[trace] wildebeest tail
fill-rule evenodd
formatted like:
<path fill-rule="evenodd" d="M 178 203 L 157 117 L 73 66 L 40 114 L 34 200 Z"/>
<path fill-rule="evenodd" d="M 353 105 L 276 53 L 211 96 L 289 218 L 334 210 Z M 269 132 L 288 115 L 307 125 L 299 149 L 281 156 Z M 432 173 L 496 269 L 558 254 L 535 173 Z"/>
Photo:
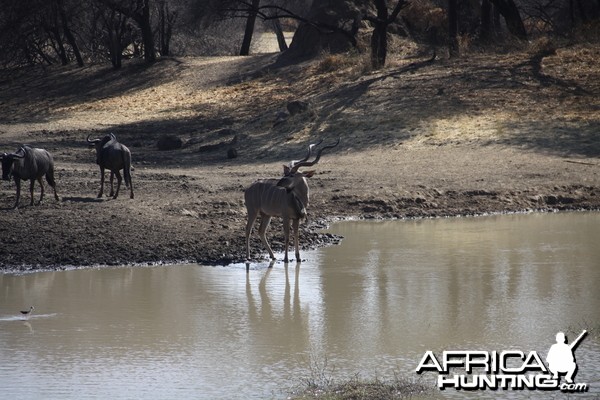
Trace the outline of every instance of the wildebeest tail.
<path fill-rule="evenodd" d="M 50 169 L 46 174 L 46 180 L 48 184 L 52 187 L 56 187 L 56 183 L 54 177 L 54 173 L 53 169 Z"/>
<path fill-rule="evenodd" d="M 49 165 L 48 166 L 48 170 L 45 175 L 46 180 L 49 185 L 54 188 L 56 184 L 54 176 L 54 167 L 52 158 L 48 153 L 48 161 Z"/>
<path fill-rule="evenodd" d="M 126 186 L 129 187 L 131 186 L 131 172 L 132 168 L 131 163 L 131 154 L 129 151 L 126 151 L 122 152 L 124 160 L 124 178 Z"/>

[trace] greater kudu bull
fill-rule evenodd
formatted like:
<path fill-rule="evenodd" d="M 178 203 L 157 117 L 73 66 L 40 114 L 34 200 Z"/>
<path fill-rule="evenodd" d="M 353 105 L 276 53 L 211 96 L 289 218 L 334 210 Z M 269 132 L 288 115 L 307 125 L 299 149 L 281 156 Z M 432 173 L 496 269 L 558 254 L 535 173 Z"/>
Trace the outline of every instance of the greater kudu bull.
<path fill-rule="evenodd" d="M 249 240 L 255 221 L 260 214 L 261 220 L 259 228 L 259 237 L 269 253 L 272 260 L 276 258 L 266 238 L 266 231 L 272 217 L 282 217 L 285 240 L 285 255 L 284 262 L 288 263 L 288 256 L 290 221 L 294 232 L 294 240 L 296 261 L 300 263 L 299 242 L 299 234 L 298 229 L 300 219 L 306 217 L 309 200 L 309 188 L 306 178 L 312 177 L 315 171 L 299 172 L 299 168 L 312 166 L 318 163 L 323 151 L 337 146 L 341 140 L 338 139 L 336 143 L 319 149 L 317 155 L 313 161 L 308 161 L 314 148 L 321 143 L 309 145 L 308 152 L 304 159 L 293 161 L 288 165 L 284 165 L 284 176 L 279 179 L 258 180 L 245 190 L 245 203 L 248 214 L 248 219 L 246 227 L 246 254 L 248 261 L 250 257 L 250 249 Z"/>
<path fill-rule="evenodd" d="M 42 202 L 44 195 L 44 187 L 42 178 L 45 176 L 47 182 L 53 188 L 55 199 L 59 200 L 56 189 L 56 185 L 54 177 L 54 165 L 52 156 L 46 150 L 23 145 L 14 153 L 8 154 L 6 153 L 0 154 L 0 159 L 2 163 L 2 179 L 9 180 L 12 175 L 16 185 L 16 198 L 14 208 L 18 208 L 20 194 L 21 180 L 30 180 L 30 190 L 31 198 L 30 205 L 34 206 L 34 199 L 33 194 L 35 180 L 39 182 L 41 192 L 39 202 Z"/>
<path fill-rule="evenodd" d="M 110 133 L 101 139 L 91 139 L 89 134 L 87 140 L 88 144 L 93 145 L 96 151 L 96 163 L 99 165 L 101 174 L 101 185 L 99 193 L 97 197 L 101 198 L 103 194 L 105 174 L 105 169 L 111 170 L 110 181 L 111 189 L 110 194 L 115 200 L 118 196 L 122 178 L 119 171 L 122 169 L 126 186 L 130 187 L 130 198 L 134 199 L 133 187 L 131 179 L 131 152 L 126 146 L 118 142 L 114 134 Z M 113 177 L 115 174 L 117 178 L 117 188 L 115 193 L 113 189 Z"/>

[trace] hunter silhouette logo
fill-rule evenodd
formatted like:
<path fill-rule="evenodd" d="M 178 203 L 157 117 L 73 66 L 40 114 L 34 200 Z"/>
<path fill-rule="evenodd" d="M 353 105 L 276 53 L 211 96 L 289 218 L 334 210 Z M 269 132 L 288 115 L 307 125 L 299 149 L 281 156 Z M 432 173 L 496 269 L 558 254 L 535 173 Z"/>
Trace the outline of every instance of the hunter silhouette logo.
<path fill-rule="evenodd" d="M 556 336 L 556 344 L 552 345 L 548 353 L 546 360 L 548 363 L 548 367 L 553 375 L 553 379 L 559 379 L 559 373 L 566 373 L 566 382 L 572 385 L 574 375 L 577 369 L 577 366 L 573 352 L 577 346 L 588 332 L 585 329 L 570 345 L 566 343 L 566 338 L 563 332 L 558 332 Z"/>
<path fill-rule="evenodd" d="M 421 360 L 415 372 L 419 374 L 430 371 L 438 371 L 437 384 L 439 389 L 454 388 L 458 390 L 496 390 L 500 389 L 521 390 L 525 389 L 554 390 L 560 390 L 564 392 L 586 392 L 589 388 L 587 383 L 574 383 L 573 379 L 577 371 L 577 366 L 574 355 L 574 351 L 588 332 L 584 330 L 572 343 L 568 344 L 564 333 L 559 331 L 556 335 L 556 343 L 551 346 L 546 357 L 547 366 L 536 351 L 524 352 L 519 350 L 491 351 L 469 351 L 459 350 L 443 351 L 440 361 L 432 351 L 426 351 Z M 560 382 L 561 375 L 565 375 L 565 382 Z"/>

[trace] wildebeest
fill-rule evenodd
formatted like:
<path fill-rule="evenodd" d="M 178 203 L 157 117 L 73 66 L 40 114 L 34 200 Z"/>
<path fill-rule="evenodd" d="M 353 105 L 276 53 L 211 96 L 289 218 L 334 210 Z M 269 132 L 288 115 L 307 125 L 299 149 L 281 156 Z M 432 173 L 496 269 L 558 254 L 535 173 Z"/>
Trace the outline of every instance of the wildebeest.
<path fill-rule="evenodd" d="M 248 219 L 246 227 L 246 257 L 250 260 L 250 252 L 249 239 L 255 221 L 260 214 L 261 220 L 259 228 L 259 237 L 269 253 L 271 259 L 275 259 L 274 254 L 266 238 L 266 230 L 273 216 L 282 217 L 285 240 L 285 255 L 284 262 L 288 262 L 288 256 L 290 221 L 294 232 L 294 240 L 296 261 L 300 263 L 299 242 L 299 220 L 306 217 L 309 198 L 309 188 L 306 178 L 313 177 L 314 171 L 299 172 L 298 168 L 316 165 L 319 160 L 323 151 L 339 145 L 339 138 L 336 143 L 319 149 L 316 158 L 312 161 L 307 161 L 311 154 L 313 148 L 321 143 L 309 145 L 307 156 L 301 160 L 292 161 L 289 165 L 284 165 L 284 176 L 279 179 L 258 180 L 245 190 L 245 203 L 248 214 Z"/>
<path fill-rule="evenodd" d="M 126 146 L 118 142 L 114 134 L 112 133 L 101 138 L 91 140 L 89 134 L 87 138 L 88 143 L 94 145 L 96 152 L 96 163 L 99 165 L 101 174 L 101 185 L 99 193 L 97 197 L 101 198 L 103 194 L 104 181 L 105 177 L 105 169 L 111 171 L 110 181 L 111 189 L 110 194 L 115 200 L 118 196 L 122 178 L 119 171 L 122 169 L 126 186 L 130 187 L 130 198 L 134 199 L 133 187 L 131 177 L 131 152 Z M 117 178 L 117 187 L 116 192 L 113 191 L 113 173 Z"/>
<path fill-rule="evenodd" d="M 17 193 L 14 208 L 18 208 L 20 196 L 20 192 L 21 180 L 30 180 L 30 188 L 31 200 L 30 205 L 34 205 L 33 193 L 35 180 L 39 181 L 41 192 L 39 203 L 41 203 L 44 196 L 44 186 L 41 178 L 45 177 L 48 183 L 54 190 L 55 200 L 59 200 L 56 189 L 56 185 L 54 177 L 54 164 L 52 156 L 45 149 L 33 148 L 27 145 L 23 145 L 18 148 L 16 152 L 8 154 L 6 153 L 0 154 L 0 158 L 2 163 L 2 180 L 9 180 L 11 175 L 16 183 Z"/>

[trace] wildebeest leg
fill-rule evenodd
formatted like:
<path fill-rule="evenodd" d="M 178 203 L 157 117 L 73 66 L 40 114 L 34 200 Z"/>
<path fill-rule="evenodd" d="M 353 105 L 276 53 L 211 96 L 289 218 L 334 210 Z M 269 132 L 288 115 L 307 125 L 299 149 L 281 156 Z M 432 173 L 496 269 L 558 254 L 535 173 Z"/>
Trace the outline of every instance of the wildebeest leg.
<path fill-rule="evenodd" d="M 294 233 L 295 254 L 296 260 L 297 263 L 301 262 L 299 248 L 299 221 L 298 219 L 294 219 L 293 221 L 292 219 L 292 226 Z"/>
<path fill-rule="evenodd" d="M 114 173 L 112 170 L 110 173 L 110 191 L 109 196 L 112 197 L 113 197 L 114 193 L 113 180 L 114 182 Z"/>
<path fill-rule="evenodd" d="M 288 255 L 289 241 L 290 227 L 290 223 L 289 219 L 285 218 L 283 218 L 284 239 L 285 253 L 284 260 L 285 264 L 289 262 Z"/>
<path fill-rule="evenodd" d="M 114 174 L 116 175 L 117 179 L 117 188 L 115 193 L 113 197 L 113 199 L 117 199 L 122 181 L 122 177 L 119 171 L 115 171 Z"/>
<path fill-rule="evenodd" d="M 105 175 L 105 168 L 102 166 L 100 166 L 101 176 L 101 182 L 100 191 L 97 197 L 100 198 L 102 198 L 103 194 L 103 190 Z"/>
<path fill-rule="evenodd" d="M 40 187 L 41 192 L 39 202 L 38 204 L 41 204 L 44 196 L 44 192 L 43 177 L 41 176 L 36 180 L 38 180 Z M 33 180 L 34 182 L 33 178 L 31 183 L 32 191 L 31 189 L 32 201 L 33 199 Z"/>
<path fill-rule="evenodd" d="M 34 204 L 34 197 L 33 193 L 34 191 L 34 187 L 35 179 L 33 178 L 31 178 L 30 185 L 30 205 L 33 206 Z"/>
<path fill-rule="evenodd" d="M 131 179 L 130 172 L 128 173 L 129 177 L 126 181 L 126 182 L 129 181 L 130 194 L 130 198 L 133 199 L 134 199 L 134 195 L 132 182 Z M 125 175 L 125 172 L 124 173 Z"/>
<path fill-rule="evenodd" d="M 18 208 L 19 202 L 20 197 L 21 183 L 19 178 L 15 178 L 16 190 L 16 198 L 15 203 L 13 208 L 15 209 Z"/>
<path fill-rule="evenodd" d="M 261 240 L 267 249 L 269 253 L 271 259 L 275 259 L 274 253 L 273 252 L 267 240 L 266 235 L 266 231 L 270 222 L 271 218 L 271 217 L 264 214 L 261 214 L 261 222 L 259 228 L 259 236 Z"/>
<path fill-rule="evenodd" d="M 130 189 L 130 198 L 133 199 L 134 197 L 133 187 L 132 183 L 131 174 L 131 155 L 129 152 L 125 152 L 124 155 L 124 167 L 123 172 L 125 183 Z"/>
<path fill-rule="evenodd" d="M 250 261 L 250 253 L 249 240 L 252 230 L 253 226 L 258 215 L 258 213 L 253 211 L 252 212 L 248 210 L 248 220 L 246 226 L 246 259 Z"/>

